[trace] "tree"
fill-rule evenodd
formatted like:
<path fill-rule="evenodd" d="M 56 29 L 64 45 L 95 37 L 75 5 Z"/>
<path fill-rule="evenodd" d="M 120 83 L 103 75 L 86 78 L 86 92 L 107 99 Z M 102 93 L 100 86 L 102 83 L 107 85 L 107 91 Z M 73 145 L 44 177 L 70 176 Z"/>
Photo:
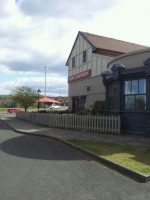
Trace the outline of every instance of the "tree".
<path fill-rule="evenodd" d="M 12 90 L 13 100 L 25 109 L 25 113 L 27 109 L 35 103 L 35 102 L 39 97 L 36 91 L 32 89 L 31 88 L 26 86 L 21 86 L 23 87 L 16 87 L 16 88 Z"/>

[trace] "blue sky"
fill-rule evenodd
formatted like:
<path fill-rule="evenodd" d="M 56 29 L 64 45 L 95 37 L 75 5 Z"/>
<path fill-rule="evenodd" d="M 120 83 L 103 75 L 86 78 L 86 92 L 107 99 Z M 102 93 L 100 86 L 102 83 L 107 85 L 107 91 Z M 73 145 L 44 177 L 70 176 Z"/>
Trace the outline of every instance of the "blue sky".
<path fill-rule="evenodd" d="M 77 34 L 79 30 L 104 36 L 145 45 L 150 46 L 149 36 L 150 34 L 150 30 L 148 27 L 150 16 L 150 4 L 149 0 L 140 1 L 134 0 L 82 0 L 78 1 L 74 0 L 54 0 L 0 0 L 0 66 L 1 75 L 0 82 L 1 83 L 0 94 L 9 94 L 12 89 L 17 86 L 27 85 L 37 90 L 39 88 L 44 93 L 45 74 L 44 67 L 45 65 L 47 68 L 47 95 L 52 96 L 67 95 L 68 88 L 67 77 L 67 68 L 65 64 Z"/>

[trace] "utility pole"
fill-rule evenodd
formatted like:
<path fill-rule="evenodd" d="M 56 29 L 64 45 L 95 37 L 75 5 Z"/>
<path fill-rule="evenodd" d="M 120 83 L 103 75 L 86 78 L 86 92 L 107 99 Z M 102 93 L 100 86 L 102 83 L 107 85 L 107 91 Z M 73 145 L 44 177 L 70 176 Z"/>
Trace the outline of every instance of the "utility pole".
<path fill-rule="evenodd" d="M 61 83 L 60 85 L 60 98 L 61 96 Z"/>
<path fill-rule="evenodd" d="M 44 67 L 45 69 L 45 98 L 46 96 L 46 67 Z"/>

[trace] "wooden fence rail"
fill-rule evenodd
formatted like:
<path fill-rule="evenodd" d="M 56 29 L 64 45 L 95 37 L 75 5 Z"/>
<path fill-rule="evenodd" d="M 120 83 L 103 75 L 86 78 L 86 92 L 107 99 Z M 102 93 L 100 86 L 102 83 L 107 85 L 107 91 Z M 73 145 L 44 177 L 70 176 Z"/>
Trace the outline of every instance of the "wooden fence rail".
<path fill-rule="evenodd" d="M 120 133 L 120 116 L 97 116 L 85 115 L 65 114 L 57 114 L 37 113 L 33 113 L 17 112 L 16 116 L 17 118 L 25 120 L 30 121 L 33 123 L 41 124 L 42 125 L 46 125 L 50 127 L 62 128 L 69 129 L 81 130 L 95 132 L 117 133 Z"/>

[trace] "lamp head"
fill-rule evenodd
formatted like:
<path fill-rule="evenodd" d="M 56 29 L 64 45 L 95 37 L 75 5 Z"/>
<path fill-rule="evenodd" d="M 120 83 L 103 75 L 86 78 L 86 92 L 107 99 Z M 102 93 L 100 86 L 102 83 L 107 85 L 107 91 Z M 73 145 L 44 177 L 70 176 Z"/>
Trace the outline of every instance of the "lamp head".
<path fill-rule="evenodd" d="M 41 92 L 39 88 L 37 91 L 37 93 L 40 93 Z"/>
<path fill-rule="evenodd" d="M 90 90 L 90 86 L 89 86 L 85 84 L 84 86 L 87 90 L 88 92 Z"/>

